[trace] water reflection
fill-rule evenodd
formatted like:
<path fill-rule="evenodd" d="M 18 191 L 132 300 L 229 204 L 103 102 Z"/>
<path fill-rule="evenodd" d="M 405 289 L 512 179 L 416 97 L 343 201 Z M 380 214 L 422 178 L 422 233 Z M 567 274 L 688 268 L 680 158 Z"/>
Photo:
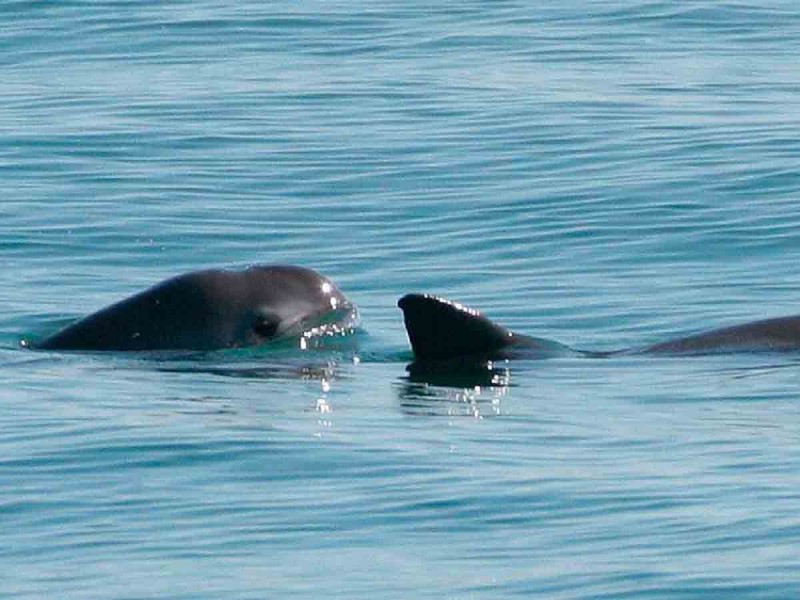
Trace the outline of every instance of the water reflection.
<path fill-rule="evenodd" d="M 337 376 L 337 369 L 338 363 L 331 361 L 320 363 L 289 364 L 285 363 L 234 365 L 193 364 L 181 365 L 166 365 L 158 367 L 158 371 L 174 373 L 195 373 L 208 374 L 223 377 L 246 379 L 285 379 L 318 380 L 323 383 L 323 387 L 329 388 L 331 383 Z"/>
<path fill-rule="evenodd" d="M 507 366 L 497 366 L 490 362 L 465 364 L 441 363 L 412 363 L 407 366 L 408 376 L 400 380 L 397 386 L 401 409 L 407 414 L 427 416 L 467 416 L 477 418 L 501 415 L 501 400 L 508 392 L 510 385 L 510 371 Z"/>
<path fill-rule="evenodd" d="M 208 376 L 263 383 L 298 380 L 311 383 L 308 387 L 309 395 L 306 399 L 307 404 L 304 410 L 316 419 L 315 436 L 321 436 L 333 426 L 332 415 L 334 411 L 330 398 L 336 381 L 348 377 L 347 366 L 353 364 L 356 359 L 345 364 L 336 360 L 313 361 L 297 359 L 279 362 L 259 363 L 247 361 L 235 361 L 231 363 L 216 363 L 206 360 L 175 362 L 158 366 L 159 371 L 169 373 Z M 265 403 L 259 405 L 259 410 L 275 410 L 282 411 L 286 408 L 279 401 L 277 404 Z M 239 411 L 230 409 L 230 404 L 225 406 L 234 413 Z M 234 389 L 241 388 L 234 382 Z"/>
<path fill-rule="evenodd" d="M 419 361 L 408 364 L 406 368 L 409 381 L 447 387 L 474 387 L 478 386 L 493 387 L 505 387 L 509 386 L 510 373 L 507 360 L 499 363 L 489 361 Z"/>

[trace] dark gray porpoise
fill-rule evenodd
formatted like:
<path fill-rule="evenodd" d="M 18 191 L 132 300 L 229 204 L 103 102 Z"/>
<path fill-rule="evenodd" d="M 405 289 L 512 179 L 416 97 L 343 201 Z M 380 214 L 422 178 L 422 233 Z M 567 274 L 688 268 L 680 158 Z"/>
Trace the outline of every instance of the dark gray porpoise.
<path fill-rule="evenodd" d="M 334 329 L 354 327 L 357 317 L 356 308 L 330 280 L 310 269 L 294 266 L 254 266 L 241 271 L 203 270 L 177 276 L 92 314 L 70 325 L 33 346 L 40 349 L 102 351 L 107 350 L 132 351 L 157 350 L 208 350 L 258 345 L 277 338 L 297 336 L 315 327 Z"/>
<path fill-rule="evenodd" d="M 630 354 L 663 355 L 690 355 L 735 352 L 783 351 L 800 351 L 800 316 L 769 319 L 715 330 L 645 347 L 608 352 L 597 352 L 576 350 L 554 341 L 514 333 L 492 322 L 477 311 L 446 299 L 424 294 L 409 294 L 399 300 L 398 305 L 402 310 L 409 338 L 416 360 L 443 360 L 468 357 L 489 358 L 543 357 L 571 355 L 597 357 Z"/>

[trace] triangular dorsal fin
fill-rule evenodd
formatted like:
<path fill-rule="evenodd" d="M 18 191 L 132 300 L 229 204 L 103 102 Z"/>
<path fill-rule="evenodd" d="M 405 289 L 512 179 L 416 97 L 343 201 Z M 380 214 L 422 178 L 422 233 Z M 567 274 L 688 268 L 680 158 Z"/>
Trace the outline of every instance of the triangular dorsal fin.
<path fill-rule="evenodd" d="M 414 354 L 419 359 L 445 359 L 471 355 L 489 355 L 515 343 L 515 336 L 512 332 L 494 323 L 475 310 L 442 298 L 425 294 L 407 294 L 397 302 L 404 314 L 405 325 Z"/>

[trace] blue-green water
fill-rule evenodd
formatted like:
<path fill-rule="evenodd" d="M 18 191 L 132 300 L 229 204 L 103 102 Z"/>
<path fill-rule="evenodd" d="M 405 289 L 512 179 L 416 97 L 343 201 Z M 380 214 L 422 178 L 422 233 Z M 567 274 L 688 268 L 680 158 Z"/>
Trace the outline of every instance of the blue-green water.
<path fill-rule="evenodd" d="M 437 7 L 425 3 L 261 2 L 7 2 L 0 7 L 0 377 L 0 596 L 12 598 L 548 598 L 793 598 L 800 592 L 800 362 L 796 356 L 735 355 L 699 358 L 554 359 L 501 365 L 498 385 L 460 388 L 413 381 L 406 375 L 407 344 L 395 300 L 406 291 L 429 291 L 467 302 L 514 329 L 584 348 L 611 349 L 762 317 L 800 313 L 800 9 L 795 2 L 470 2 Z M 20 338 L 38 335 L 173 274 L 197 268 L 271 262 L 306 264 L 331 276 L 362 309 L 359 359 L 336 351 L 288 357 L 267 352 L 221 353 L 190 361 L 33 352 L 18 347 Z"/>

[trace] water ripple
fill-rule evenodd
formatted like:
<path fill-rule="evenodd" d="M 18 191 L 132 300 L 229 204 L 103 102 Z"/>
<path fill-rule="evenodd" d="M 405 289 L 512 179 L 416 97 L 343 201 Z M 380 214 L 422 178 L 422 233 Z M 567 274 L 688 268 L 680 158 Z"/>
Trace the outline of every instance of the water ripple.
<path fill-rule="evenodd" d="M 444 7 L 333 2 L 78 3 L 4 2 L 0 50 L 0 168 L 6 189 L 0 207 L 0 375 L 0 513 L 4 574 L 0 593 L 15 597 L 263 598 L 268 597 L 415 598 L 525 596 L 556 598 L 788 598 L 798 591 L 796 360 L 786 357 L 521 361 L 481 373 L 414 373 L 396 299 L 409 291 L 435 292 L 469 303 L 516 330 L 598 350 L 636 346 L 715 326 L 797 312 L 800 79 L 795 65 L 800 13 L 790 1 L 746 2 L 465 3 Z M 360 337 L 361 360 L 339 353 L 296 363 L 265 354 L 155 360 L 32 353 L 18 343 L 186 269 L 257 262 L 302 263 L 331 275 L 361 308 L 367 333 Z"/>

